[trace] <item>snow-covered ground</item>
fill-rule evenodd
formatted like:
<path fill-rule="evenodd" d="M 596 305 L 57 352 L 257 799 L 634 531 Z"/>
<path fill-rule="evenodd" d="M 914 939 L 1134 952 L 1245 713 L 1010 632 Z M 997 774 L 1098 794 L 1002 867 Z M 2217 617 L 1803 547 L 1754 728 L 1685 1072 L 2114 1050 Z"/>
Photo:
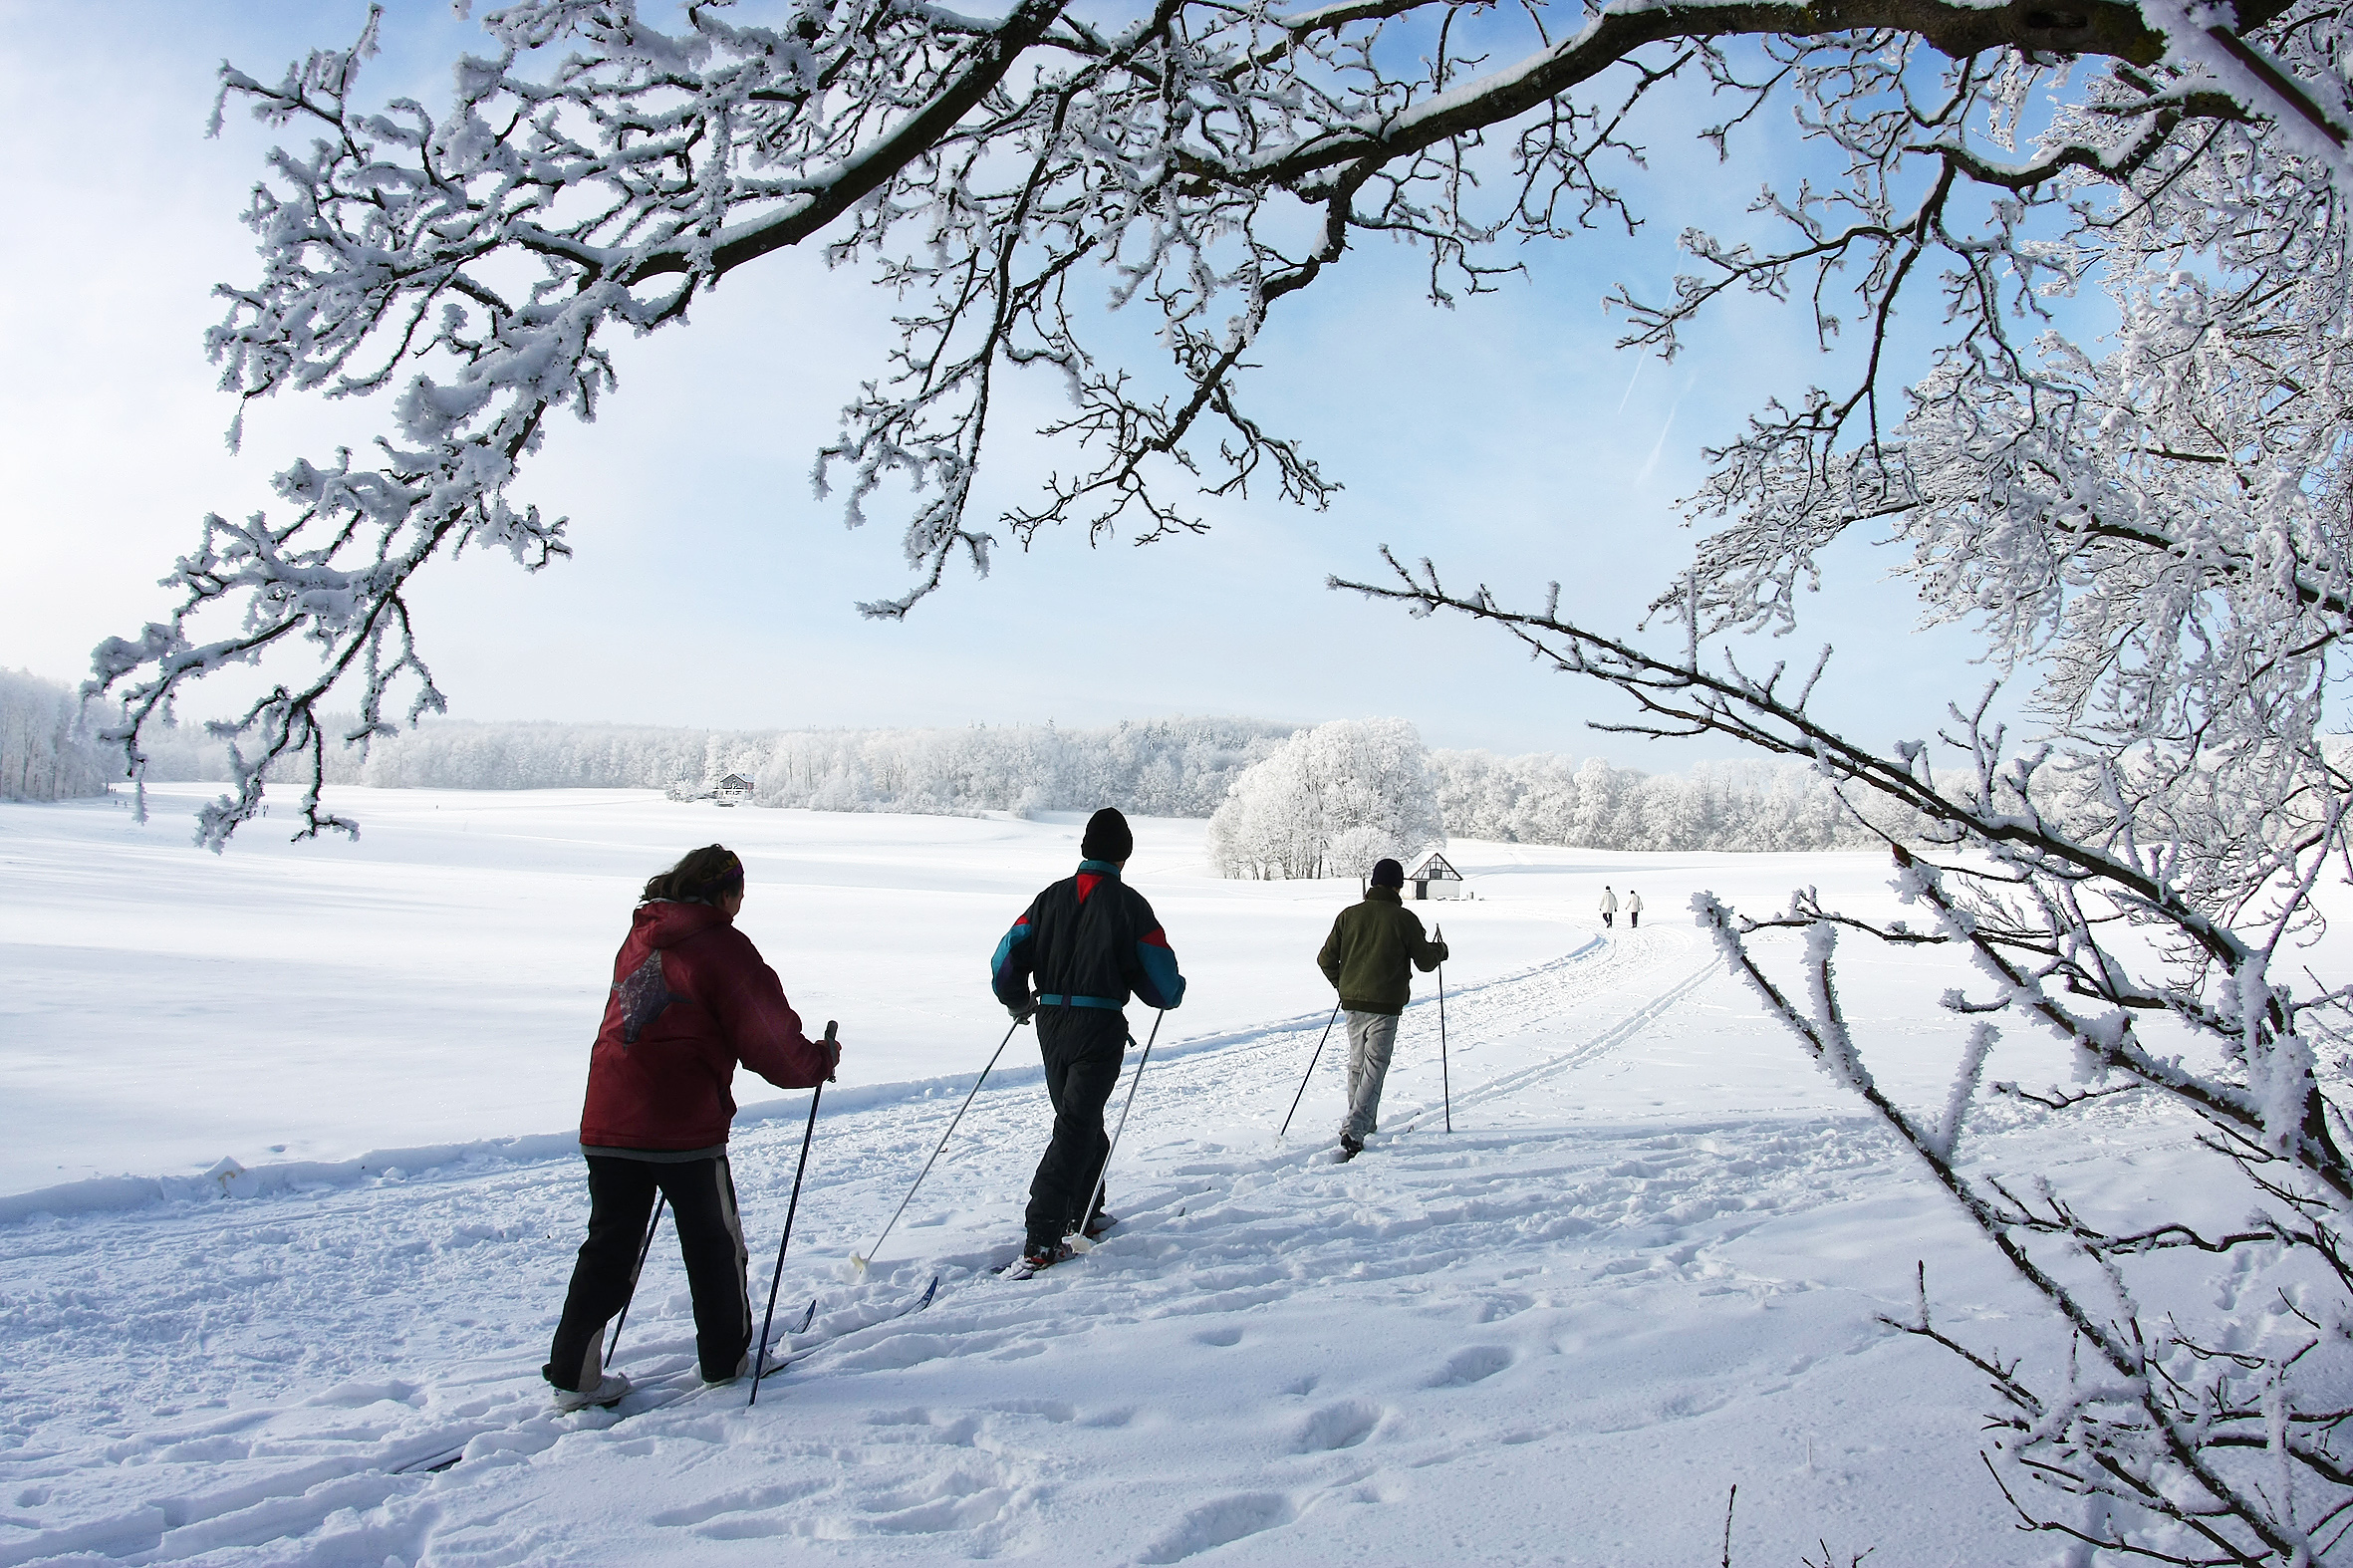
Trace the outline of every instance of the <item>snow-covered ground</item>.
<path fill-rule="evenodd" d="M 983 982 L 987 951 L 1034 888 L 1070 870 L 1078 824 L 736 811 L 610 793 L 346 793 L 368 830 L 359 844 L 291 847 L 253 831 L 222 861 L 185 847 L 195 790 L 163 797 L 149 827 L 105 804 L 0 810 L 0 1562 L 696 1563 L 1032 1557 L 1061 1562 L 1716 1564 L 1733 1484 L 1732 1560 L 1981 1564 L 2037 1561 L 1975 1457 L 1985 1395 L 1965 1366 L 1878 1321 L 1910 1313 L 1916 1259 L 1946 1325 L 2030 1356 L 2065 1345 L 1951 1209 L 1720 969 L 1682 905 L 1701 885 L 1756 909 L 1809 882 L 1855 906 L 1889 907 L 1878 857 L 1640 857 L 1457 842 L 1476 900 L 1424 910 L 1447 928 L 1449 1135 L 1428 981 L 1406 1018 L 1379 1137 L 1359 1162 L 1331 1164 L 1340 1053 L 1328 1050 L 1286 1142 L 1275 1135 L 1331 1006 L 1311 954 L 1354 885 L 1226 884 L 1201 870 L 1198 823 L 1142 822 L 1131 878 L 1157 905 L 1193 987 L 1164 1027 L 1110 1185 L 1124 1224 L 1094 1253 L 1023 1284 L 998 1279 L 1048 1118 L 1029 1035 L 1019 1035 L 868 1278 L 849 1277 L 1005 1028 Z M 695 842 L 741 849 L 753 880 L 743 923 L 812 1018 L 839 1017 L 851 1054 L 823 1106 L 779 1320 L 816 1306 L 808 1357 L 745 1411 L 737 1389 L 652 1406 L 692 1376 L 685 1283 L 666 1235 L 638 1295 L 620 1362 L 649 1388 L 615 1412 L 552 1417 L 537 1374 L 587 1206 L 567 1133 L 609 966 L 637 883 Z M 1900 1098 L 1940 1103 L 1956 1034 L 1930 1003 L 1957 975 L 1941 955 L 1854 952 L 1845 967 L 1851 1016 Z M 735 1173 L 764 1288 L 808 1102 L 740 1079 Z M 1976 1136 L 2055 1174 L 2153 1140 L 2120 1109 L 2053 1132 L 1996 1107 Z M 1649 922 L 1604 933 L 1591 910 L 1603 882 L 1643 890 Z M 2022 1050 L 1992 1075 L 2051 1074 Z M 935 1304 L 893 1318 L 936 1275 Z"/>

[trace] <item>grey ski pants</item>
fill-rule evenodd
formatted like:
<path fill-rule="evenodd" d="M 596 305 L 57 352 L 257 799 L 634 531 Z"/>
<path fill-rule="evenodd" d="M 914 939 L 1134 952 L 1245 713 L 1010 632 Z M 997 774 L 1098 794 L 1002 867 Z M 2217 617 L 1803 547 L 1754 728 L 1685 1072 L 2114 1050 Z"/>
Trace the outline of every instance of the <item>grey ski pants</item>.
<path fill-rule="evenodd" d="M 1391 1064 L 1400 1020 L 1397 1015 L 1350 1010 L 1346 1014 L 1349 1043 L 1348 1074 L 1348 1106 L 1341 1130 L 1342 1135 L 1363 1139 L 1377 1128 L 1379 1107 L 1387 1072 Z"/>

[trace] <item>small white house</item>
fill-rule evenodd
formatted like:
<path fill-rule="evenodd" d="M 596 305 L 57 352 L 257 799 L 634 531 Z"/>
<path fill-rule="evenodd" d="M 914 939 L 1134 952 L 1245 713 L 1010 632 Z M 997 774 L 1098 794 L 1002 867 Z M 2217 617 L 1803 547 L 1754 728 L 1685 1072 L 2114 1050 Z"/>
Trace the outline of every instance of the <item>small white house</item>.
<path fill-rule="evenodd" d="M 1416 900 L 1446 899 L 1459 899 L 1466 896 L 1466 885 L 1460 873 L 1450 866 L 1441 854 L 1434 850 L 1406 874 L 1414 887 Z"/>
<path fill-rule="evenodd" d="M 730 807 L 750 800 L 754 792 L 753 781 L 739 774 L 730 773 L 723 778 L 713 787 L 712 797 L 719 806 Z"/>

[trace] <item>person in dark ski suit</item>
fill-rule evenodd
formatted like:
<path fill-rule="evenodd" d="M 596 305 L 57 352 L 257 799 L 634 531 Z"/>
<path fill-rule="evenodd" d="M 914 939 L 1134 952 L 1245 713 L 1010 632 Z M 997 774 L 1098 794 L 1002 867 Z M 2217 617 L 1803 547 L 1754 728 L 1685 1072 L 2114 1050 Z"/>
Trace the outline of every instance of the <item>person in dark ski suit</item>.
<path fill-rule="evenodd" d="M 1132 1042 L 1123 1007 L 1131 996 L 1159 1010 L 1179 1006 L 1186 983 L 1149 902 L 1120 879 L 1134 848 L 1131 830 L 1119 810 L 1096 811 L 1085 829 L 1078 872 L 1040 892 L 998 944 L 991 962 L 993 992 L 1016 1018 L 1034 1014 L 1054 1121 L 1050 1143 L 1034 1174 L 1025 1218 L 1024 1258 L 1033 1269 L 1067 1256 L 1064 1237 L 1083 1228 L 1093 1210 L 1098 1230 L 1110 1222 L 1101 1211 L 1101 1179 L 1110 1151 L 1103 1111 L 1121 1073 L 1125 1046 Z"/>
<path fill-rule="evenodd" d="M 1376 1126 L 1381 1095 L 1394 1051 L 1400 1016 L 1410 996 L 1412 965 L 1430 973 L 1449 956 L 1446 943 L 1427 941 L 1420 918 L 1402 904 L 1403 867 L 1396 860 L 1378 860 L 1361 903 L 1341 912 L 1317 957 L 1318 966 L 1337 991 L 1349 1025 L 1348 1103 L 1339 1134 L 1342 1159 L 1354 1159 Z"/>
<path fill-rule="evenodd" d="M 614 965 L 614 980 L 592 1054 L 580 1131 L 592 1210 L 544 1374 L 564 1411 L 615 1403 L 629 1391 L 628 1379 L 600 1365 L 606 1325 L 627 1304 L 657 1188 L 672 1211 L 691 1290 L 699 1368 L 705 1381 L 726 1381 L 746 1373 L 753 1323 L 746 1279 L 746 1253 L 726 1150 L 732 1116 L 731 1082 L 738 1063 L 780 1088 L 810 1087 L 835 1076 L 840 1043 L 809 1040 L 775 973 L 733 921 L 745 899 L 744 867 L 725 847 L 711 844 L 648 882 Z"/>

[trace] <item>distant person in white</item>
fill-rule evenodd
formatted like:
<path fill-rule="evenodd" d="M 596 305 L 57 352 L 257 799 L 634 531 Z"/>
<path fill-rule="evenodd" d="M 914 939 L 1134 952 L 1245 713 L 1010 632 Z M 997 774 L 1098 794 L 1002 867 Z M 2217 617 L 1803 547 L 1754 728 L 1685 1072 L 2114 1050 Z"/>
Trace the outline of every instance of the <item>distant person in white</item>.
<path fill-rule="evenodd" d="M 1625 907 L 1629 916 L 1630 927 L 1639 927 L 1640 915 L 1644 907 L 1638 892 L 1630 888 Z"/>
<path fill-rule="evenodd" d="M 1618 899 L 1606 884 L 1599 908 L 1606 928 L 1614 925 L 1614 915 L 1618 908 Z"/>

